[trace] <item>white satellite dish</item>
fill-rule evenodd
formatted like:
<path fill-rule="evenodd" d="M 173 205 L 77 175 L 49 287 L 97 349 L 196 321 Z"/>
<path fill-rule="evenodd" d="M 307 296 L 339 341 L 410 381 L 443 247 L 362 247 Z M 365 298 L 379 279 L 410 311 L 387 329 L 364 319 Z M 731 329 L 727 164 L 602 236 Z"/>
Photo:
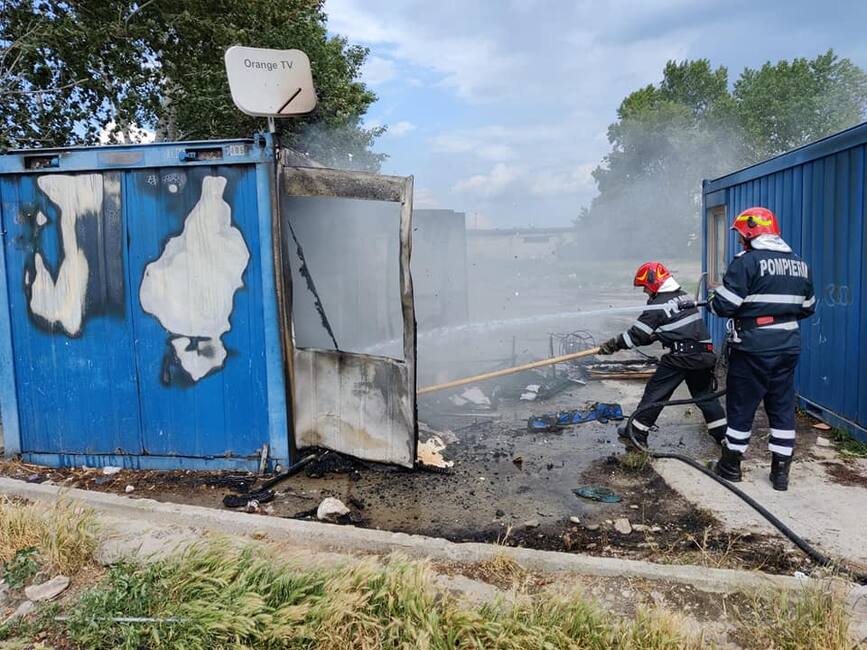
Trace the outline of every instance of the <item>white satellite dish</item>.
<path fill-rule="evenodd" d="M 313 83 L 310 61 L 305 52 L 296 49 L 279 50 L 234 46 L 227 50 L 224 57 L 232 98 L 237 107 L 243 112 L 253 116 L 284 117 L 309 113 L 315 108 L 317 101 Z"/>

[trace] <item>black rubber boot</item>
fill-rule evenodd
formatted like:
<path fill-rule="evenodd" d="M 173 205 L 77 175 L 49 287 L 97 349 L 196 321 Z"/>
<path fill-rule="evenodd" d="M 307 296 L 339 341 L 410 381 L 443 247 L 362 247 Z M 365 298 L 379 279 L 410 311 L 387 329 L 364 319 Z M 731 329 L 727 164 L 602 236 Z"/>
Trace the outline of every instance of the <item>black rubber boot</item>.
<path fill-rule="evenodd" d="M 628 449 L 634 449 L 640 451 L 634 444 L 627 431 L 627 425 L 625 424 L 617 427 L 617 434 L 627 448 Z M 648 444 L 648 437 L 647 432 L 641 431 L 633 426 L 631 429 L 635 439 L 639 444 L 646 448 Z"/>
<path fill-rule="evenodd" d="M 770 479 L 773 489 L 780 491 L 786 491 L 788 488 L 789 478 L 789 474 L 792 458 L 791 456 L 784 456 L 776 453 L 772 453 L 772 460 L 770 474 Z"/>
<path fill-rule="evenodd" d="M 731 482 L 739 482 L 743 479 L 740 466 L 742 455 L 740 452 L 730 450 L 727 446 L 723 445 L 721 452 L 721 457 L 714 467 L 714 473 Z"/>
<path fill-rule="evenodd" d="M 725 438 L 726 426 L 718 427 L 708 430 L 708 433 L 714 440 L 718 445 L 723 445 Z"/>

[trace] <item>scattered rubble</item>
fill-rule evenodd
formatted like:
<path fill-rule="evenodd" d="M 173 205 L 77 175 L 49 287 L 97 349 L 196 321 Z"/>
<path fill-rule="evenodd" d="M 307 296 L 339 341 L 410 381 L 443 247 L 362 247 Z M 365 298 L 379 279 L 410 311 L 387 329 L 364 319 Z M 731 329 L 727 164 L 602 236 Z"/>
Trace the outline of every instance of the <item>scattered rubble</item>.
<path fill-rule="evenodd" d="M 621 497 L 612 490 L 606 487 L 591 485 L 573 489 L 573 493 L 580 497 L 606 503 L 616 503 L 621 501 Z"/>
<path fill-rule="evenodd" d="M 6 620 L 4 624 L 7 624 L 20 618 L 25 617 L 34 611 L 37 605 L 33 601 L 27 600 L 20 604 L 17 608 Z"/>
<path fill-rule="evenodd" d="M 258 513 L 260 509 L 260 505 L 258 501 L 254 499 L 250 499 L 246 504 L 243 510 L 248 513 Z"/>
<path fill-rule="evenodd" d="M 67 576 L 59 575 L 41 584 L 25 587 L 24 591 L 26 596 L 30 601 L 37 602 L 49 601 L 55 598 L 61 593 L 69 587 L 70 580 Z"/>
<path fill-rule="evenodd" d="M 114 475 L 120 472 L 122 468 L 118 466 L 113 466 L 107 465 L 102 468 L 102 474 L 108 476 Z"/>
<path fill-rule="evenodd" d="M 538 416 L 529 416 L 527 423 L 528 431 L 558 432 L 568 427 L 593 421 L 597 421 L 604 424 L 611 420 L 620 420 L 625 419 L 620 405 L 615 403 L 604 403 L 592 402 L 579 409 L 565 410 L 557 413 Z"/>
<path fill-rule="evenodd" d="M 316 517 L 321 521 L 332 522 L 337 522 L 343 517 L 348 516 L 350 512 L 349 508 L 341 501 L 333 497 L 326 497 L 319 505 L 316 512 Z"/>
<path fill-rule="evenodd" d="M 423 442 L 419 442 L 417 449 L 417 461 L 428 467 L 450 468 L 454 465 L 454 461 L 448 461 L 444 459 L 442 453 L 446 446 L 442 439 L 436 435 L 432 435 L 429 439 Z"/>
<path fill-rule="evenodd" d="M 617 532 L 626 535 L 631 534 L 633 529 L 628 518 L 619 518 L 614 521 L 614 527 Z"/>
<path fill-rule="evenodd" d="M 472 387 L 465 390 L 459 395 L 454 395 L 449 398 L 452 403 L 456 406 L 463 406 L 469 403 L 481 407 L 491 407 L 491 400 L 479 387 Z"/>

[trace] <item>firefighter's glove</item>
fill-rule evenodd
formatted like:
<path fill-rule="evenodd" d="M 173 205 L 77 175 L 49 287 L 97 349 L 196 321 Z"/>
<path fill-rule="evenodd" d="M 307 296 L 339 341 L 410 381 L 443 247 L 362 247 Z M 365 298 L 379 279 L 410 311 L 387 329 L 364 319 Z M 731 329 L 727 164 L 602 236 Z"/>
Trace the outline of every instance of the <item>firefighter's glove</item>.
<path fill-rule="evenodd" d="M 614 353 L 620 349 L 619 342 L 619 337 L 615 337 L 608 340 L 601 344 L 598 354 L 603 355 L 609 355 Z"/>
<path fill-rule="evenodd" d="M 696 304 L 692 299 L 686 296 L 682 296 L 677 299 L 676 303 L 678 311 L 683 311 L 695 308 Z"/>

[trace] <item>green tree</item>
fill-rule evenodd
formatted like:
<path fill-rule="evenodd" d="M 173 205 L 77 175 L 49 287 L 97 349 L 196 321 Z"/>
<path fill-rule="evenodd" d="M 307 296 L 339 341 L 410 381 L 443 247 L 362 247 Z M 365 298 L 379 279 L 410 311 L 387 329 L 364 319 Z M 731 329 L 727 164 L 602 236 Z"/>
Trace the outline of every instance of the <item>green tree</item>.
<path fill-rule="evenodd" d="M 68 3 L 49 0 L 1 0 L 0 5 L 0 147 L 56 146 L 94 143 L 105 125 L 114 121 L 120 131 L 133 124 L 148 124 L 154 120 L 158 106 L 159 78 L 155 70 L 147 66 L 141 43 L 128 42 L 123 17 L 108 3 L 93 2 L 74 9 Z"/>
<path fill-rule="evenodd" d="M 593 243 L 588 252 L 607 248 L 598 244 L 604 241 L 626 254 L 655 250 L 659 255 L 680 254 L 695 240 L 699 227 L 700 186 L 702 178 L 712 178 L 852 126 L 862 120 L 867 109 L 867 75 L 853 63 L 829 51 L 811 60 L 799 59 L 764 65 L 760 70 L 744 69 L 730 93 L 726 68 L 712 68 L 708 60 L 669 62 L 664 68 L 662 82 L 636 90 L 624 99 L 617 111 L 617 120 L 607 129 L 611 148 L 594 174 L 599 192 L 581 221 L 583 237 Z"/>
<path fill-rule="evenodd" d="M 310 56 L 319 103 L 311 115 L 280 122 L 284 142 L 326 164 L 340 167 L 377 170 L 384 157 L 370 150 L 381 129 L 364 129 L 361 119 L 377 97 L 357 79 L 368 50 L 327 34 L 323 0 L 90 0 L 4 0 L 0 24 L 0 72 L 5 73 L 0 104 L 0 144 L 7 146 L 92 144 L 108 126 L 111 140 L 124 142 L 135 124 L 156 129 L 161 139 L 202 139 L 245 136 L 264 127 L 264 120 L 244 115 L 232 105 L 223 64 L 223 50 L 235 44 L 263 47 L 302 49 Z"/>
<path fill-rule="evenodd" d="M 650 246 L 662 253 L 669 254 L 682 251 L 695 229 L 694 224 L 701 178 L 709 172 L 726 168 L 737 156 L 736 140 L 731 137 L 732 103 L 727 88 L 727 70 L 721 67 L 713 70 L 708 60 L 667 63 L 661 84 L 647 86 L 632 93 L 624 99 L 617 111 L 618 120 L 609 127 L 607 135 L 612 149 L 593 174 L 600 192 L 591 205 L 593 240 L 607 242 L 625 254 L 638 253 Z"/>
<path fill-rule="evenodd" d="M 735 84 L 733 94 L 738 120 L 752 160 L 757 161 L 786 151 L 852 126 L 863 120 L 867 106 L 867 74 L 848 59 L 840 59 L 830 50 L 812 60 L 801 58 L 774 64 L 766 63 L 758 70 L 745 69 Z"/>

